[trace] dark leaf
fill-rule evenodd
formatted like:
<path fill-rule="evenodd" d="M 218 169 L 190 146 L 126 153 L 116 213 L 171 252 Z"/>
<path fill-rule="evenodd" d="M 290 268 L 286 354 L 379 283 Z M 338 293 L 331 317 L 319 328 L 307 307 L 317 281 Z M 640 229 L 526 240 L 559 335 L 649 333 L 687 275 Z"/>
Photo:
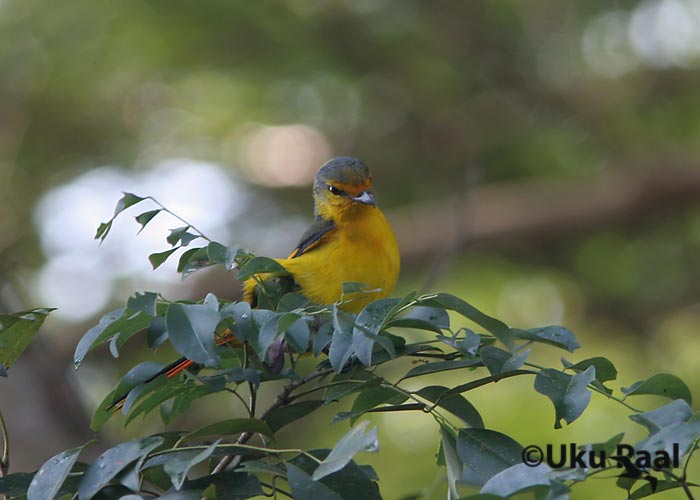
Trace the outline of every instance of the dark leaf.
<path fill-rule="evenodd" d="M 163 363 L 151 362 L 143 362 L 130 369 L 127 373 L 120 381 L 113 393 L 121 395 L 127 394 L 134 388 L 150 379 L 160 371 L 163 367 Z"/>
<path fill-rule="evenodd" d="M 230 471 L 220 473 L 190 481 L 186 481 L 183 486 L 183 491 L 202 491 L 213 485 L 215 492 L 215 500 L 244 500 L 260 496 L 264 494 L 259 481 L 256 476 L 252 474 Z M 210 497 L 203 497 L 208 500 Z"/>
<path fill-rule="evenodd" d="M 154 270 L 164 263 L 178 248 L 172 248 L 172 249 L 162 252 L 157 253 L 153 253 L 148 256 L 148 259 L 152 266 Z"/>
<path fill-rule="evenodd" d="M 514 465 L 522 462 L 522 446 L 510 437 L 506 435 L 492 430 L 480 428 L 461 429 L 457 438 L 456 447 L 457 453 L 466 468 L 463 479 L 471 484 L 483 485 L 496 474 Z"/>
<path fill-rule="evenodd" d="M 420 389 L 417 394 L 440 407 L 445 409 L 461 419 L 466 425 L 476 428 L 483 428 L 484 426 L 482 418 L 476 409 L 469 401 L 459 394 L 448 393 L 449 388 L 440 386 L 428 386 Z"/>
<path fill-rule="evenodd" d="M 185 435 L 182 440 L 190 440 L 203 437 L 212 436 L 237 434 L 245 432 L 258 433 L 269 437 L 273 437 L 273 433 L 266 423 L 261 420 L 253 418 L 237 418 L 217 422 L 206 426 Z"/>
<path fill-rule="evenodd" d="M 583 371 L 590 366 L 595 366 L 596 381 L 592 384 L 611 395 L 612 390 L 603 385 L 606 381 L 617 379 L 617 371 L 613 364 L 607 358 L 601 357 L 594 357 L 583 360 L 575 364 L 570 363 L 566 359 L 562 358 L 562 362 L 565 368 L 579 372 Z"/>
<path fill-rule="evenodd" d="M 172 454 L 163 466 L 165 472 L 170 476 L 173 486 L 176 490 L 180 490 L 184 482 L 187 478 L 188 471 L 194 466 L 210 457 L 221 440 L 217 440 L 209 446 L 203 450 L 185 450 L 181 452 Z"/>
<path fill-rule="evenodd" d="M 140 233 L 151 220 L 163 210 L 161 209 L 154 209 L 156 210 L 151 210 L 140 214 L 135 217 L 135 220 L 141 225 Z"/>
<path fill-rule="evenodd" d="M 307 321 L 303 318 L 299 318 L 285 329 L 285 341 L 298 353 L 304 353 L 308 350 L 311 333 Z"/>
<path fill-rule="evenodd" d="M 442 361 L 432 362 L 414 367 L 402 377 L 402 380 L 418 376 L 445 371 L 466 368 L 470 368 L 478 366 L 483 366 L 481 360 L 477 359 L 460 359 L 462 360 Z"/>
<path fill-rule="evenodd" d="M 234 333 L 237 338 L 243 341 L 248 341 L 254 338 L 255 328 L 252 322 L 251 307 L 247 302 L 238 302 L 225 305 L 221 308 L 220 313 L 222 319 L 228 318 L 232 318 L 235 323 Z"/>
<path fill-rule="evenodd" d="M 313 481 L 310 476 L 316 468 L 318 463 L 303 455 L 299 455 L 287 463 L 287 474 L 294 498 L 300 499 L 327 500 L 355 500 L 359 499 L 366 500 L 381 500 L 379 489 L 376 484 L 366 472 L 366 469 L 359 466 L 352 461 L 340 470 L 317 481 Z M 311 450 L 310 454 L 322 460 L 328 456 L 328 450 Z M 290 466 L 294 468 L 292 477 L 289 476 Z M 316 489 L 314 485 L 320 485 L 324 487 Z M 311 496 L 305 496 L 307 491 Z"/>
<path fill-rule="evenodd" d="M 267 423 L 270 429 L 275 433 L 280 429 L 290 423 L 304 417 L 315 410 L 323 404 L 323 400 L 308 400 L 294 403 L 277 408 L 271 412 L 268 418 Z"/>
<path fill-rule="evenodd" d="M 168 336 L 164 317 L 160 316 L 154 318 L 147 330 L 146 335 L 147 344 L 150 349 L 154 351 L 168 339 Z"/>
<path fill-rule="evenodd" d="M 697 417 L 686 422 L 677 422 L 664 427 L 659 431 L 651 435 L 639 443 L 635 446 L 636 450 L 645 450 L 649 452 L 653 455 L 658 451 L 663 450 L 671 457 L 673 456 L 673 447 L 677 446 L 681 457 L 687 453 L 700 434 L 700 422 Z"/>
<path fill-rule="evenodd" d="M 255 257 L 249 261 L 239 270 L 237 278 L 241 281 L 245 281 L 254 275 L 260 274 L 271 273 L 277 275 L 286 275 L 289 273 L 276 261 L 266 257 Z"/>
<path fill-rule="evenodd" d="M 590 401 L 591 394 L 587 387 L 595 378 L 595 367 L 591 366 L 584 371 L 573 376 L 554 369 L 543 369 L 536 375 L 534 386 L 536 390 L 550 398 L 555 408 L 555 428 L 561 428 L 561 418 L 569 424 L 579 417 Z"/>
<path fill-rule="evenodd" d="M 175 418 L 189 409 L 194 401 L 210 394 L 217 392 L 216 388 L 209 385 L 196 385 L 190 384 L 178 392 L 169 402 L 165 402 L 160 405 L 160 411 L 161 417 L 165 425 L 169 425 Z"/>
<path fill-rule="evenodd" d="M 345 467 L 352 459 L 359 451 L 374 452 L 378 451 L 379 444 L 378 443 L 376 427 L 366 431 L 370 422 L 366 421 L 354 427 L 339 440 L 329 454 L 312 474 L 312 480 L 317 481 Z"/>
<path fill-rule="evenodd" d="M 167 330 L 172 344 L 180 354 L 200 364 L 211 366 L 216 365 L 219 359 L 216 349 L 216 344 L 214 336 L 214 332 L 219 322 L 219 313 L 204 304 L 185 304 L 173 303 L 168 307 L 165 317 Z"/>
<path fill-rule="evenodd" d="M 144 457 L 154 449 L 163 443 L 163 437 L 152 436 L 147 438 L 137 439 L 120 444 L 102 453 L 95 462 L 89 466 L 80 483 L 78 493 L 80 500 L 89 500 L 94 496 L 118 474 L 131 463 Z"/>
<path fill-rule="evenodd" d="M 35 473 L 13 473 L 0 478 L 0 495 L 6 495 L 12 498 L 18 497 L 22 499 L 27 492 L 27 490 L 35 475 Z"/>
<path fill-rule="evenodd" d="M 666 397 L 670 399 L 682 399 L 692 406 L 692 396 L 690 391 L 686 384 L 679 378 L 673 375 L 664 373 L 660 373 L 654 375 L 646 380 L 637 382 L 628 388 L 623 388 L 622 391 L 626 397 L 632 395 L 657 395 Z"/>
<path fill-rule="evenodd" d="M 208 254 L 207 247 L 199 247 L 201 248 L 189 249 L 195 252 L 190 252 L 189 250 L 182 255 L 179 261 L 177 270 L 182 274 L 182 279 L 184 279 L 191 274 L 199 270 L 214 264 L 214 262 L 210 261 Z"/>
<path fill-rule="evenodd" d="M 333 333 L 333 324 L 329 322 L 322 325 L 314 336 L 313 338 L 312 351 L 314 356 L 318 357 L 331 342 L 332 337 Z"/>

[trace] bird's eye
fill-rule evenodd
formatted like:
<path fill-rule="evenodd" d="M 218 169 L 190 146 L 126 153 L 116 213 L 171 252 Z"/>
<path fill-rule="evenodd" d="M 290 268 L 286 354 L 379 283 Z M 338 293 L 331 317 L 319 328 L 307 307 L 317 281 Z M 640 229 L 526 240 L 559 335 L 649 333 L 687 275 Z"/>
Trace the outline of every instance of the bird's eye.
<path fill-rule="evenodd" d="M 339 189 L 329 184 L 328 189 L 332 194 L 336 195 L 340 195 L 343 193 L 342 190 Z"/>

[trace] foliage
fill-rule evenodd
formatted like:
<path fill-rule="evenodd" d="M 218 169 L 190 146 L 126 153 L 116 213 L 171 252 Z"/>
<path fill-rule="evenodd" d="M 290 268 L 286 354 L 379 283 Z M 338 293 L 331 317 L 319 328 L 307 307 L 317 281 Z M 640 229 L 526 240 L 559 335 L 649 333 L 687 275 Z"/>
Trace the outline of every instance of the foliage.
<path fill-rule="evenodd" d="M 381 499 L 375 470 L 354 461 L 360 452 L 378 452 L 377 430 L 361 418 L 377 412 L 419 412 L 439 423 L 440 435 L 436 437 L 437 461 L 445 467 L 449 499 L 498 499 L 532 490 L 537 499 L 567 499 L 573 485 L 608 470 L 631 498 L 641 498 L 672 488 L 681 488 L 692 498 L 686 470 L 700 438 L 700 415 L 692 410 L 691 390 L 677 377 L 661 373 L 633 384 L 618 397 L 604 383 L 617 379 L 617 370 L 607 358 L 595 357 L 572 363 L 562 358 L 562 367 L 542 367 L 528 360 L 534 349 L 557 348 L 573 353 L 579 346 L 572 332 L 558 325 L 526 330 L 511 328 L 455 296 L 443 293 L 415 294 L 371 302 L 357 315 L 342 311 L 342 304 L 314 305 L 293 292 L 277 297 L 257 273 L 284 273 L 275 261 L 209 240 L 191 224 L 172 230 L 167 239 L 172 249 L 148 257 L 155 268 L 181 248 L 178 270 L 184 275 L 215 263 L 238 270 L 238 276 L 258 279 L 274 307 L 251 309 L 247 303 L 222 301 L 211 293 L 199 302 L 169 300 L 154 292 L 137 293 L 121 308 L 107 314 L 78 342 L 74 358 L 76 368 L 92 350 L 107 343 L 114 357 L 125 342 L 138 334 L 154 349 L 166 342 L 197 365 L 173 377 L 158 374 L 163 366 L 149 361 L 132 367 L 104 399 L 91 422 L 95 431 L 116 414 L 115 403 L 124 395 L 122 410 L 127 424 L 139 416 L 158 411 L 165 427 L 207 395 L 225 392 L 241 404 L 240 415 L 219 415 L 205 426 L 189 433 L 170 429 L 115 445 L 89 464 L 77 461 L 86 445 L 62 452 L 46 461 L 36 474 L 16 473 L 0 478 L 0 494 L 29 500 L 70 499 L 238 499 L 280 495 L 300 499 Z M 648 436 L 634 446 L 638 455 L 660 456 L 661 451 L 678 457 L 679 463 L 642 462 L 616 452 L 623 436 L 613 436 L 607 442 L 586 444 L 571 452 L 581 460 L 557 464 L 532 462 L 531 450 L 505 434 L 486 428 L 478 410 L 469 399 L 470 391 L 513 377 L 532 377 L 534 390 L 552 401 L 556 429 L 579 418 L 594 393 L 629 408 L 632 420 L 648 429 Z M 317 408 L 352 399 L 349 410 L 336 413 L 334 422 L 349 421 L 352 428 L 329 449 L 285 449 L 276 446 L 275 437 L 279 429 L 302 421 Z M 0 355 L 8 367 L 37 330 L 48 309 L 2 316 Z M 627 397 L 655 394 L 671 401 L 645 413 L 628 404 Z M 431 386 L 428 375 L 449 371 L 459 375 L 457 386 Z M 128 207 L 151 199 L 126 193 L 117 205 L 114 218 Z M 164 206 L 141 214 L 135 218 L 144 228 Z M 404 367 L 400 377 L 384 375 L 383 365 Z M 96 238 L 105 239 L 115 218 L 100 225 Z M 421 340 L 409 343 L 401 333 L 409 330 L 422 332 Z M 345 293 L 354 297 L 364 287 L 347 283 Z M 592 465 L 591 453 L 607 453 L 598 467 Z M 205 246 L 183 250 L 198 238 L 207 241 Z M 258 402 L 271 393 L 275 396 L 264 409 Z M 407 389 L 407 379 L 413 388 L 416 380 L 427 380 L 419 389 Z M 461 497 L 467 487 L 480 489 L 480 493 Z M 408 370 L 402 360 L 413 360 Z"/>

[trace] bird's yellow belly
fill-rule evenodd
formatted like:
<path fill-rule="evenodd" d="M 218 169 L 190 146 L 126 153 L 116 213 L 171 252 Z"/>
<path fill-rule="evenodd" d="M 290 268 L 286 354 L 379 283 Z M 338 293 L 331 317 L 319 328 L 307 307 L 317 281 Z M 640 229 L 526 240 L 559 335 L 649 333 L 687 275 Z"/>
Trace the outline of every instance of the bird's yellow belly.
<path fill-rule="evenodd" d="M 318 247 L 295 259 L 283 259 L 279 261 L 292 275 L 301 288 L 301 292 L 313 302 L 321 304 L 329 304 L 341 301 L 343 282 L 362 282 L 372 292 L 349 295 L 342 298 L 344 302 L 341 308 L 351 312 L 358 312 L 368 303 L 374 300 L 386 297 L 391 293 L 398 277 L 399 267 L 399 252 L 393 232 L 378 208 L 372 208 L 364 218 L 347 227 L 339 226 L 333 237 Z"/>

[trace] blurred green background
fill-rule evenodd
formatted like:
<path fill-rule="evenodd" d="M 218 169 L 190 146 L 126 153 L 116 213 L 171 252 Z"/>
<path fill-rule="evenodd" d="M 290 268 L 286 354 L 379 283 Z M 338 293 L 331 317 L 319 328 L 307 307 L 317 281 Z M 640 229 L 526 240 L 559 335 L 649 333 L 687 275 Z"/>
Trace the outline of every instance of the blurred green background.
<path fill-rule="evenodd" d="M 137 237 L 137 224 L 122 217 L 102 247 L 91 238 L 99 222 L 109 218 L 121 191 L 154 196 L 217 240 L 271 256 L 285 256 L 311 218 L 310 183 L 317 168 L 332 156 L 349 154 L 363 159 L 374 172 L 376 197 L 396 229 L 404 259 L 398 294 L 412 289 L 453 292 L 515 327 L 566 324 L 584 346 L 570 361 L 602 354 L 619 366 L 618 388 L 662 370 L 681 376 L 694 390 L 700 386 L 700 299 L 700 1 L 692 0 L 611 1 L 607 0 L 478 1 L 354 0 L 206 1 L 0 0 L 0 311 L 42 306 L 58 307 L 27 354 L 0 383 L 0 399 L 13 441 L 12 470 L 34 470 L 54 453 L 92 438 L 86 422 L 97 403 L 129 366 L 152 356 L 141 341 L 133 341 L 116 361 L 104 349 L 93 354 L 76 374 L 70 362 L 77 338 L 103 314 L 137 291 L 158 290 L 169 298 L 201 298 L 209 290 L 226 299 L 237 299 L 240 285 L 222 269 L 209 270 L 180 281 L 172 265 L 151 272 L 146 255 L 166 248 L 164 237 L 179 221 L 159 218 Z M 553 431 L 553 408 L 524 381 L 507 381 L 476 392 L 472 399 L 489 427 L 511 434 L 523 444 L 597 441 L 625 430 L 627 443 L 643 436 L 621 406 L 596 396 L 585 416 L 563 431 Z M 376 416 L 382 450 L 358 459 L 376 466 L 387 500 L 418 492 L 428 499 L 444 497 L 443 471 L 434 466 L 438 429 L 427 415 Z M 322 413 L 306 428 L 287 432 L 282 442 L 330 447 L 348 424 L 327 425 L 337 406 Z M 216 400 L 176 423 L 185 429 L 225 415 L 233 408 L 228 400 Z M 573 498 L 624 498 L 611 481 L 594 479 L 575 489 Z M 158 427 L 156 419 L 123 430 L 117 419 L 101 433 L 99 446 Z M 557 365 L 560 353 L 551 350 L 540 361 Z"/>

